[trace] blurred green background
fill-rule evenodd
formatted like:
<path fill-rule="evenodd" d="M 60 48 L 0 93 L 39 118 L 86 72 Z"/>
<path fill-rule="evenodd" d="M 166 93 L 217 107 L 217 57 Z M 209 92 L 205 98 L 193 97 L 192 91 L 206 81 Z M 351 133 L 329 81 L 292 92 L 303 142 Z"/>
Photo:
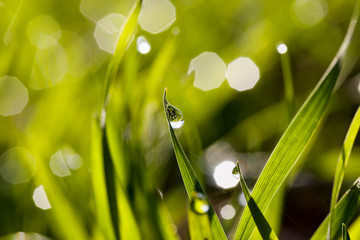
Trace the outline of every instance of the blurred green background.
<path fill-rule="evenodd" d="M 125 163 L 141 170 L 124 169 L 125 183 L 137 178 L 132 175 L 146 173 L 152 181 L 151 188 L 162 193 L 156 199 L 165 203 L 173 223 L 170 228 L 183 239 L 189 239 L 186 221 L 187 197 L 172 149 L 162 105 L 162 93 L 167 86 L 169 101 L 183 112 L 185 120 L 184 126 L 176 132 L 196 172 L 201 179 L 228 235 L 232 236 L 244 205 L 240 187 L 216 182 L 214 176 L 216 169 L 223 174 L 225 170 L 217 167 L 226 160 L 234 164 L 238 159 L 250 187 L 254 185 L 257 177 L 289 121 L 285 100 L 280 56 L 276 49 L 278 42 L 287 44 L 293 78 L 296 111 L 315 86 L 336 53 L 344 37 L 356 1 L 294 0 L 189 1 L 143 1 L 148 8 L 147 12 L 140 13 L 139 24 L 121 62 L 118 78 L 113 87 L 112 100 L 109 109 L 124 148 L 134 147 L 126 156 Z M 89 235 L 93 237 L 96 218 L 90 171 L 90 132 L 92 115 L 101 111 L 106 70 L 112 55 L 119 31 L 134 2 L 123 0 L 32 0 L 0 0 L 0 236 L 21 232 L 36 232 L 54 239 L 61 239 L 54 229 L 51 209 L 43 210 L 36 206 L 34 192 L 42 183 L 35 179 L 39 171 L 38 162 L 42 162 L 83 223 Z M 281 239 L 308 239 L 328 212 L 333 178 L 339 152 L 348 127 L 360 100 L 359 34 L 357 30 L 347 66 L 340 79 L 342 83 L 334 94 L 325 119 L 301 161 L 301 169 L 288 185 L 282 210 Z M 204 52 L 214 52 L 226 66 L 239 57 L 250 58 L 260 71 L 260 78 L 254 87 L 246 91 L 238 91 L 232 88 L 226 79 L 219 87 L 204 91 L 194 86 L 195 74 L 188 74 L 190 61 Z M 357 139 L 345 176 L 344 192 L 360 174 L 360 147 Z M 129 182 L 126 191 L 134 202 L 141 201 Z M 142 219 L 141 208 L 135 215 L 137 219 Z"/>

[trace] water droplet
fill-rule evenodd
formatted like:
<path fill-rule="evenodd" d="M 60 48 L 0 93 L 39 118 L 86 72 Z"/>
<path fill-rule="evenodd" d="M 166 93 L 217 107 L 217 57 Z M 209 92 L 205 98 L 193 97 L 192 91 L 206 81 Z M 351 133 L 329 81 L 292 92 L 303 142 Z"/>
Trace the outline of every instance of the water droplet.
<path fill-rule="evenodd" d="M 238 165 L 235 165 L 234 169 L 233 167 L 232 173 L 233 177 L 238 178 L 236 179 L 240 179 L 240 171 Z"/>
<path fill-rule="evenodd" d="M 166 110 L 166 114 L 171 126 L 173 129 L 177 129 L 182 127 L 184 123 L 184 120 L 183 115 L 180 110 L 179 110 L 167 102 L 166 95 L 166 90 L 165 88 L 164 97 L 164 102 Z"/>
<path fill-rule="evenodd" d="M 192 197 L 191 195 L 191 200 L 190 205 L 193 211 L 194 211 L 199 214 L 203 214 L 207 213 L 210 207 L 210 206 L 204 194 L 196 192 L 193 192 Z"/>

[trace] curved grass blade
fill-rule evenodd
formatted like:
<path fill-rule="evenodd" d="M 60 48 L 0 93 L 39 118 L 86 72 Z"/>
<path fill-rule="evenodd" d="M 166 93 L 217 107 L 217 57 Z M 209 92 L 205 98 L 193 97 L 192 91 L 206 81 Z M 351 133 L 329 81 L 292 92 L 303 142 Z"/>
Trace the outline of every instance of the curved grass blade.
<path fill-rule="evenodd" d="M 342 223 L 348 225 L 356 212 L 360 205 L 360 178 L 358 178 L 353 185 L 344 195 L 336 205 L 334 209 L 332 226 L 331 227 L 333 230 L 330 237 L 332 239 L 338 239 L 341 235 L 341 227 Z M 328 215 L 316 231 L 311 238 L 311 240 L 322 240 L 326 238 L 329 224 L 330 216 Z"/>
<path fill-rule="evenodd" d="M 248 188 L 241 172 L 241 170 L 238 162 L 237 162 L 234 170 L 236 174 L 239 174 L 240 178 L 240 184 L 242 189 L 249 208 L 252 216 L 261 235 L 264 240 L 274 240 L 278 239 L 278 238 L 261 211 L 252 196 Z"/>
<path fill-rule="evenodd" d="M 342 239 L 345 240 L 351 240 L 351 239 L 348 232 L 345 224 L 343 222 L 342 224 Z"/>
<path fill-rule="evenodd" d="M 209 220 L 209 216 L 206 214 L 201 214 L 195 211 L 193 206 L 192 207 L 194 199 L 195 198 L 192 198 L 188 208 L 188 222 L 190 235 L 190 239 L 195 240 L 202 240 L 206 239 L 209 240 L 213 239 L 211 232 L 211 229 Z"/>
<path fill-rule="evenodd" d="M 321 121 L 339 75 L 343 60 L 351 40 L 358 18 L 358 14 L 354 14 L 343 42 L 336 56 L 314 90 L 307 99 L 290 124 L 274 149 L 255 186 L 252 194 L 254 199 L 257 203 L 261 211 L 265 211 L 269 203 L 301 155 Z M 239 224 L 235 235 L 235 239 L 249 239 L 254 229 L 255 225 L 248 207 L 244 211 Z"/>
<path fill-rule="evenodd" d="M 330 210 L 329 236 L 331 235 L 331 228 L 333 220 L 333 213 L 339 194 L 341 186 L 344 176 L 345 169 L 348 163 L 352 148 L 354 144 L 360 125 L 360 107 L 359 107 L 352 121 L 344 141 L 342 149 L 340 154 L 335 172 L 335 174 L 332 192 Z"/>
<path fill-rule="evenodd" d="M 170 133 L 173 146 L 175 154 L 186 190 L 190 199 L 192 193 L 195 191 L 203 194 L 206 198 L 209 203 L 210 208 L 207 214 L 208 214 L 210 221 L 211 231 L 213 235 L 214 239 L 227 239 L 227 238 L 219 220 L 214 210 L 209 201 L 207 196 L 200 183 L 192 167 L 181 146 L 176 136 L 168 118 L 167 108 L 169 104 L 166 98 L 166 89 L 165 89 L 163 101 L 164 105 L 164 109 L 165 111 Z"/>

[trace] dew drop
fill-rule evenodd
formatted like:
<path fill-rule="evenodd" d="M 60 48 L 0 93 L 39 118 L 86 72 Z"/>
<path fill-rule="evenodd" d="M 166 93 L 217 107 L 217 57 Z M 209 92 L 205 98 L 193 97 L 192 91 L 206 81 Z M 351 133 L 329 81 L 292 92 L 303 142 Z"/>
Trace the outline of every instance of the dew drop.
<path fill-rule="evenodd" d="M 233 167 L 232 173 L 233 177 L 238 178 L 236 179 L 240 179 L 240 171 L 238 165 L 235 165 L 234 169 Z"/>
<path fill-rule="evenodd" d="M 199 214 L 203 214 L 207 213 L 210 207 L 210 206 L 204 194 L 196 192 L 193 192 L 192 197 L 191 195 L 191 200 L 190 205 L 192 210 L 195 212 Z"/>
<path fill-rule="evenodd" d="M 183 115 L 180 110 L 179 110 L 167 102 L 166 95 L 166 90 L 165 88 L 164 98 L 164 102 L 166 110 L 166 115 L 172 128 L 175 129 L 181 128 L 183 126 L 184 122 L 184 120 Z"/>

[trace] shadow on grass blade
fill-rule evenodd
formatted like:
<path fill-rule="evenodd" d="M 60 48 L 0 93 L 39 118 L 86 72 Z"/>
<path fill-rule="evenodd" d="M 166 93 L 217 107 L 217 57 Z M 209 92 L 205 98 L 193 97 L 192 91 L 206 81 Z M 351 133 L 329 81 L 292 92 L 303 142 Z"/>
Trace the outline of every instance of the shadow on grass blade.
<path fill-rule="evenodd" d="M 343 222 L 342 224 L 342 239 L 345 240 L 351 240 L 351 239 L 348 232 L 345 224 Z"/>
<path fill-rule="evenodd" d="M 249 208 L 252 216 L 259 231 L 261 235 L 264 240 L 277 240 L 278 238 L 261 211 L 252 196 L 248 188 L 241 172 L 241 170 L 238 161 L 233 171 L 233 175 L 240 178 L 240 184 L 242 189 Z"/>
<path fill-rule="evenodd" d="M 184 184 L 189 198 L 191 198 L 191 195 L 194 191 L 203 194 L 209 203 L 209 209 L 207 213 L 209 217 L 210 221 L 211 231 L 214 239 L 227 239 L 227 238 L 219 220 L 214 210 L 193 169 L 180 144 L 175 134 L 173 128 L 173 124 L 176 128 L 184 123 L 181 112 L 179 113 L 177 109 L 169 104 L 166 97 L 166 89 L 165 89 L 163 98 L 164 108 L 168 124 L 172 142 L 175 154 L 179 167 Z"/>
<path fill-rule="evenodd" d="M 252 195 L 258 206 L 261 211 L 265 211 L 271 200 L 294 166 L 306 147 L 323 117 L 341 69 L 343 60 L 351 41 L 356 24 L 357 24 L 358 14 L 354 14 L 352 18 L 345 38 L 336 56 L 314 90 L 307 99 L 290 124 L 276 146 L 265 166 L 253 190 Z M 245 239 L 249 239 L 254 229 L 255 225 L 248 207 L 244 211 L 239 223 L 235 236 L 235 240 Z"/>

